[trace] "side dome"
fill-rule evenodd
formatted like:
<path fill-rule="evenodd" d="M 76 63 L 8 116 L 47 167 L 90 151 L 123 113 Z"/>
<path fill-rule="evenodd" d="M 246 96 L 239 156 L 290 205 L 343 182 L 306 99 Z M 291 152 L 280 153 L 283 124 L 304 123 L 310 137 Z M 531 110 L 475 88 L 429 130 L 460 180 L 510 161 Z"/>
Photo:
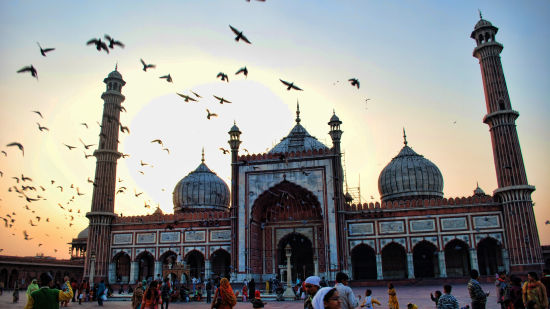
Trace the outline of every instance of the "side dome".
<path fill-rule="evenodd" d="M 226 210 L 229 206 L 230 196 L 229 189 L 226 183 L 206 166 L 203 159 L 200 165 L 177 183 L 173 192 L 173 196 L 174 212 L 188 212 L 208 210 Z"/>
<path fill-rule="evenodd" d="M 441 173 L 437 166 L 429 160 L 418 154 L 408 146 L 405 139 L 405 145 L 396 157 L 394 157 L 388 165 L 381 171 L 378 181 L 378 186 L 382 201 L 401 200 L 406 199 L 443 198 L 443 178 Z"/>
<path fill-rule="evenodd" d="M 79 233 L 77 237 L 77 239 L 81 239 L 83 238 L 87 239 L 89 234 L 89 228 L 87 227 Z"/>

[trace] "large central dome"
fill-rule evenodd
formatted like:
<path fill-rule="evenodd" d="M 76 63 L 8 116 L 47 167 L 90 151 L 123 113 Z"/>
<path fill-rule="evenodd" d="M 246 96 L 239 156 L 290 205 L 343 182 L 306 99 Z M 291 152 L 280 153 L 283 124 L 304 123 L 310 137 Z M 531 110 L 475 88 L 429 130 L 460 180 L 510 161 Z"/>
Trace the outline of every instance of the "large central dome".
<path fill-rule="evenodd" d="M 443 198 L 443 178 L 441 173 L 437 166 L 429 160 L 418 154 L 408 146 L 405 138 L 405 145 L 399 153 L 382 171 L 379 177 L 378 186 L 382 201 L 387 201 L 403 199 L 436 198 Z"/>
<path fill-rule="evenodd" d="M 202 211 L 203 210 L 225 210 L 229 207 L 230 195 L 228 186 L 224 181 L 208 168 L 204 161 L 204 156 L 201 163 L 195 170 L 191 172 L 185 177 L 178 182 L 173 191 L 173 196 L 174 212 Z"/>

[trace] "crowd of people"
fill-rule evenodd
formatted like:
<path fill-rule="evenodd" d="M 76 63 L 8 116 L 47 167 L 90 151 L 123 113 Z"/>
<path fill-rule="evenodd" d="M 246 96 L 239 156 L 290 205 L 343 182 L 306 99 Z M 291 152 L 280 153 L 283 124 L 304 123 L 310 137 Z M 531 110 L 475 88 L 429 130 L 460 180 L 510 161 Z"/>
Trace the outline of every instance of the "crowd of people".
<path fill-rule="evenodd" d="M 233 289 L 228 279 L 219 277 L 207 280 L 204 285 L 198 278 L 193 278 L 190 288 L 185 284 L 166 278 L 162 279 L 158 274 L 157 279 L 144 280 L 133 287 L 129 285 L 126 291 L 121 284 L 118 294 L 131 294 L 132 309 L 167 309 L 172 301 L 204 301 L 210 304 L 212 309 L 231 309 L 236 305 L 238 300 L 251 303 L 252 308 L 263 308 L 266 304 L 261 297 L 261 293 L 253 279 L 243 282 L 242 289 Z M 311 276 L 302 281 L 298 278 L 292 290 L 296 299 L 304 300 L 304 309 L 350 309 L 357 308 L 374 309 L 382 303 L 375 298 L 371 289 L 366 289 L 364 297 L 356 295 L 349 286 L 349 278 L 344 272 L 338 272 L 334 286 L 330 287 L 324 277 Z M 33 279 L 26 289 L 26 302 L 25 309 L 67 307 L 70 301 L 79 303 L 91 301 L 97 301 L 98 306 L 103 306 L 103 301 L 112 295 L 112 289 L 102 281 L 91 286 L 85 279 L 79 284 L 65 276 L 63 283 L 54 282 L 50 273 L 42 273 L 39 280 Z M 545 269 L 540 280 L 537 273 L 529 272 L 525 281 L 514 275 L 510 276 L 501 271 L 495 281 L 497 304 L 489 304 L 489 308 L 512 309 L 549 309 L 550 271 Z M 484 309 L 488 307 L 487 300 L 490 292 L 484 291 L 479 281 L 479 272 L 472 269 L 467 287 L 471 301 L 469 305 L 460 308 L 457 298 L 452 295 L 452 285 L 444 284 L 442 292 L 429 293 L 436 309 Z M 285 300 L 283 294 L 285 289 L 278 279 L 274 278 L 265 283 L 265 293 L 275 293 L 277 300 Z M 388 297 L 388 309 L 400 309 L 396 288 L 389 282 L 387 291 Z M 13 294 L 13 303 L 19 302 L 19 286 L 15 284 Z M 403 308 L 418 309 L 417 304 L 409 303 Z M 203 299 L 203 289 L 206 295 Z"/>

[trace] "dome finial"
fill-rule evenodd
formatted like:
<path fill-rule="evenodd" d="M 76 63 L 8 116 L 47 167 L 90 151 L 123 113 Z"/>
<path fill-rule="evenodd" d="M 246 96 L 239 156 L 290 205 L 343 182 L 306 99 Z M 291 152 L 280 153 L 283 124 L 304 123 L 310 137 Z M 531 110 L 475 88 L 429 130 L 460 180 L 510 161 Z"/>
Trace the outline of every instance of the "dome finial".
<path fill-rule="evenodd" d="M 299 116 L 300 115 L 299 104 L 298 99 L 297 101 L 297 107 L 296 116 L 297 114 L 296 121 L 298 123 L 300 123 L 301 120 Z"/>
<path fill-rule="evenodd" d="M 408 142 L 407 143 L 405 128 L 403 128 L 403 135 L 404 141 L 404 145 L 407 146 Z"/>
<path fill-rule="evenodd" d="M 204 155 L 204 147 L 202 147 L 202 150 L 201 163 L 204 163 L 205 162 Z"/>
<path fill-rule="evenodd" d="M 482 13 L 480 9 L 478 9 L 479 14 L 480 18 L 481 20 L 482 18 Z"/>
<path fill-rule="evenodd" d="M 115 67 L 115 71 L 119 71 L 117 70 L 118 64 L 118 62 L 116 62 Z"/>

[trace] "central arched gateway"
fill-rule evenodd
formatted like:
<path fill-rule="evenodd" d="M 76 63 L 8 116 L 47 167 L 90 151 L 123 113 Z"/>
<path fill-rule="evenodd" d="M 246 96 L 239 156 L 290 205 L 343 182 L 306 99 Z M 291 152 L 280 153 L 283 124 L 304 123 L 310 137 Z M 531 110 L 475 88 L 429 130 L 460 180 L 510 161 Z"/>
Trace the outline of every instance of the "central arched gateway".
<path fill-rule="evenodd" d="M 297 276 L 302 279 L 315 273 L 317 264 L 319 272 L 325 272 L 325 264 L 324 233 L 321 206 L 315 194 L 297 184 L 285 180 L 268 189 L 258 196 L 251 208 L 247 256 L 249 271 L 256 274 L 281 274 L 280 270 L 286 270 L 286 257 L 284 248 L 288 243 L 292 249 L 291 265 L 293 279 Z"/>

